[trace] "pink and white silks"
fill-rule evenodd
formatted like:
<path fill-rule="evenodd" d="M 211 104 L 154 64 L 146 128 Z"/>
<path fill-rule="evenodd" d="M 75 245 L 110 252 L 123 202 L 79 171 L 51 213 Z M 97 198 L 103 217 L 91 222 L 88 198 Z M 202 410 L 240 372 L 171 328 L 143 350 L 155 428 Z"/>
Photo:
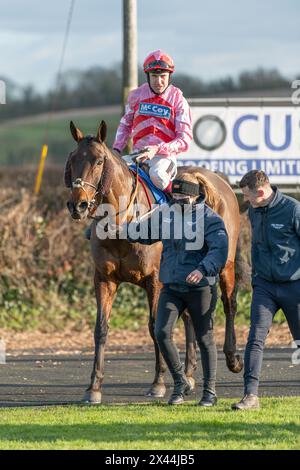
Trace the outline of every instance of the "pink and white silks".
<path fill-rule="evenodd" d="M 171 182 L 177 174 L 177 155 L 188 150 L 192 137 L 192 125 L 190 109 L 186 99 L 184 98 L 181 90 L 170 84 L 165 91 L 160 96 L 153 93 L 147 82 L 130 93 L 128 99 L 124 115 L 120 122 L 113 147 L 121 152 L 125 147 L 130 137 L 133 137 L 133 150 L 138 151 L 150 146 L 158 146 L 156 155 L 146 163 L 149 165 L 149 175 L 153 183 L 159 188 L 163 190 L 170 190 Z"/>

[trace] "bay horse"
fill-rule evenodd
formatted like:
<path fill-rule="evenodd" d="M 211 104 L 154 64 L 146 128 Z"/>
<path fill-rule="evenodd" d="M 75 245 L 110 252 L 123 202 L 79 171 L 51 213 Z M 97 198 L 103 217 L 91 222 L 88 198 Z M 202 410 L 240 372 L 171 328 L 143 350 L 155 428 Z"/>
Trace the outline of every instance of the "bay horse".
<path fill-rule="evenodd" d="M 85 401 L 92 403 L 101 403 L 102 395 L 101 390 L 104 377 L 104 355 L 108 332 L 110 315 L 115 295 L 119 286 L 123 282 L 132 283 L 145 289 L 147 294 L 149 305 L 149 331 L 154 343 L 155 355 L 155 376 L 147 395 L 153 397 L 163 397 L 166 391 L 164 380 L 166 365 L 159 350 L 154 333 L 154 326 L 159 294 L 161 287 L 158 276 L 162 244 L 158 242 L 152 245 L 133 244 L 121 239 L 98 239 L 96 232 L 96 220 L 92 223 L 91 250 L 95 266 L 94 283 L 97 305 L 97 315 L 94 334 L 95 346 L 94 364 L 91 376 L 91 382 L 86 392 Z M 70 126 L 71 133 L 78 146 L 69 156 L 66 163 L 64 177 L 65 185 L 72 190 L 67 206 L 73 219 L 85 219 L 105 203 L 111 204 L 118 212 L 119 196 L 126 195 L 132 203 L 133 198 L 150 210 L 149 203 L 145 190 L 129 169 L 126 163 L 105 145 L 107 130 L 106 122 L 102 121 L 95 136 L 85 136 L 71 121 Z M 220 285 L 222 293 L 222 300 L 226 317 L 226 328 L 224 348 L 227 366 L 233 372 L 240 372 L 243 366 L 243 362 L 240 356 L 236 354 L 236 343 L 234 325 L 236 310 L 235 259 L 239 229 L 239 209 L 236 197 L 230 186 L 222 178 L 208 170 L 196 167 L 178 167 L 178 174 L 196 171 L 202 175 L 203 188 L 206 193 L 208 204 L 223 217 L 228 234 L 229 240 L 229 251 L 227 263 L 220 275 Z M 196 341 L 190 317 L 186 312 L 183 316 L 186 334 L 186 348 L 185 373 L 192 386 L 196 385 L 193 376 L 196 367 Z M 151 194 L 151 204 L 155 202 Z"/>

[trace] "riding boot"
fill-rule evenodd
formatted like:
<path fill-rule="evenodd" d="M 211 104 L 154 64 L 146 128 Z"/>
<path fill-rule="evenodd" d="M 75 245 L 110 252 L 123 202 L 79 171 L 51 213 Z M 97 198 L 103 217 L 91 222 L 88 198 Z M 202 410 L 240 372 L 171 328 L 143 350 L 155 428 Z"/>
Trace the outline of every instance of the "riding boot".
<path fill-rule="evenodd" d="M 203 395 L 198 405 L 204 407 L 208 407 L 215 406 L 217 403 L 217 397 L 215 391 L 208 390 L 204 390 L 203 393 Z"/>
<path fill-rule="evenodd" d="M 192 388 L 187 379 L 185 375 L 181 370 L 180 372 L 172 373 L 172 374 L 174 381 L 174 387 L 173 392 L 168 402 L 169 405 L 175 405 L 182 404 L 184 401 L 184 396 L 189 394 L 192 390 Z"/>

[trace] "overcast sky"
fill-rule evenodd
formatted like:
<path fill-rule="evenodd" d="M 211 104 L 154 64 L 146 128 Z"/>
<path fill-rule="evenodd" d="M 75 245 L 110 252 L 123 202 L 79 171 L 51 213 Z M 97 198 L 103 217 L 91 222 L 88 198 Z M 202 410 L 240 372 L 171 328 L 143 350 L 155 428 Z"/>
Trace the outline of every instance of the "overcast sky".
<path fill-rule="evenodd" d="M 152 50 L 160 48 L 169 52 L 174 58 L 177 70 L 205 79 L 217 78 L 228 75 L 236 76 L 240 71 L 261 66 L 268 68 L 276 67 L 286 76 L 291 77 L 300 72 L 299 54 L 300 50 L 300 0 L 137 0 L 138 8 L 138 58 L 141 63 L 146 54 Z M 70 2 L 70 0 L 0 0 L 0 76 L 9 77 L 19 84 L 33 83 L 38 90 L 44 90 L 52 86 L 58 65 Z M 93 65 L 112 65 L 122 60 L 122 0 L 76 0 L 68 45 L 63 70 L 74 68 L 85 69 Z"/>

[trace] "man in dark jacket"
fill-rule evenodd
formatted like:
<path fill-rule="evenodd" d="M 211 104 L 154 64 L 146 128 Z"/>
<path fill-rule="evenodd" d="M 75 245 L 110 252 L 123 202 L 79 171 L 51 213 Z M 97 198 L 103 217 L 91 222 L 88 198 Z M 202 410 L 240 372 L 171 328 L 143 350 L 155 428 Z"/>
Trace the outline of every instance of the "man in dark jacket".
<path fill-rule="evenodd" d="M 199 193 L 200 189 L 199 184 L 178 179 L 173 181 L 172 190 L 173 197 L 171 201 L 159 210 L 153 224 L 153 217 L 139 224 L 128 225 L 129 241 L 145 244 L 151 244 L 161 240 L 163 245 L 159 276 L 163 286 L 160 295 L 155 326 L 155 334 L 159 347 L 174 380 L 174 390 L 168 403 L 172 405 L 183 403 L 184 395 L 188 393 L 190 387 L 185 376 L 178 351 L 173 341 L 173 330 L 177 320 L 186 308 L 190 314 L 201 353 L 204 380 L 203 395 L 199 406 L 214 406 L 217 401 L 215 389 L 217 358 L 217 352 L 213 334 L 213 317 L 217 299 L 217 283 L 219 271 L 225 266 L 228 253 L 228 237 L 222 218 L 206 205 L 204 195 Z M 139 235 L 135 234 L 138 227 Z"/>
<path fill-rule="evenodd" d="M 238 403 L 232 405 L 233 409 L 242 410 L 259 408 L 258 389 L 265 340 L 277 310 L 282 309 L 286 318 L 292 335 L 295 341 L 300 340 L 300 203 L 296 200 L 283 194 L 274 186 L 270 185 L 268 177 L 263 171 L 253 170 L 244 175 L 240 183 L 245 202 L 250 202 L 249 214 L 252 230 L 252 280 L 253 294 L 251 308 L 251 325 L 245 353 L 244 389 L 244 398 Z"/>

